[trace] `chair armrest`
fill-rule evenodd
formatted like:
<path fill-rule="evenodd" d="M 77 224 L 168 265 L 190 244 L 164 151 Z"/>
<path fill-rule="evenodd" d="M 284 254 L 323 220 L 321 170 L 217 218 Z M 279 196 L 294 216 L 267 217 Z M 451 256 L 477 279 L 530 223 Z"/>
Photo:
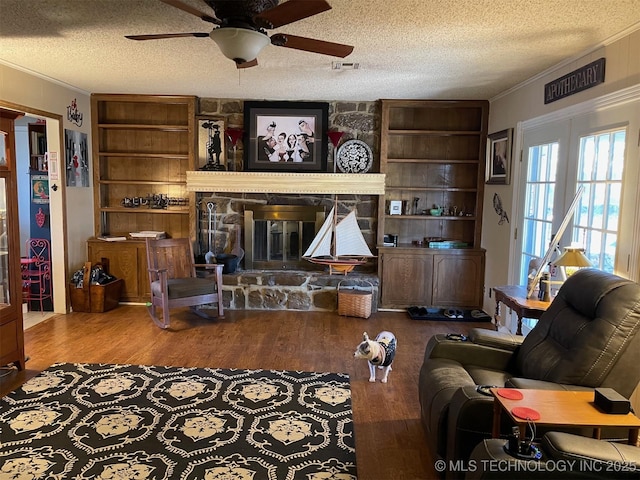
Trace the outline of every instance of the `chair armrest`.
<path fill-rule="evenodd" d="M 603 467 L 616 465 L 620 468 L 626 468 L 630 479 L 633 472 L 637 475 L 640 470 L 640 448 L 635 446 L 590 438 L 572 434 L 553 431 L 544 435 L 542 440 L 544 451 L 553 459 L 571 460 L 584 463 L 590 460 L 601 462 Z M 608 471 L 603 468 L 602 472 Z"/>
<path fill-rule="evenodd" d="M 223 264 L 192 264 L 193 267 L 197 268 L 214 269 L 218 267 L 223 267 Z"/>
<path fill-rule="evenodd" d="M 510 377 L 507 381 L 505 386 L 513 388 L 524 389 L 553 390 L 576 391 L 593 391 L 593 388 L 589 387 L 567 384 L 562 384 L 540 380 L 531 379 L 519 377 Z"/>
<path fill-rule="evenodd" d="M 511 334 L 511 333 L 495 331 L 482 328 L 474 328 L 470 330 L 469 339 L 473 342 L 482 345 L 513 351 L 524 342 L 524 336 L 516 335 Z"/>
<path fill-rule="evenodd" d="M 432 358 L 444 358 L 456 361 L 463 365 L 472 365 L 489 369 L 507 371 L 511 365 L 513 352 L 509 350 L 497 348 L 489 346 L 477 344 L 469 340 L 460 341 L 447 339 L 445 334 L 435 334 L 428 342 L 425 352 L 425 359 Z"/>
<path fill-rule="evenodd" d="M 148 271 L 154 273 L 162 273 L 167 271 L 167 269 L 166 268 L 162 269 L 158 269 L 148 268 Z"/>

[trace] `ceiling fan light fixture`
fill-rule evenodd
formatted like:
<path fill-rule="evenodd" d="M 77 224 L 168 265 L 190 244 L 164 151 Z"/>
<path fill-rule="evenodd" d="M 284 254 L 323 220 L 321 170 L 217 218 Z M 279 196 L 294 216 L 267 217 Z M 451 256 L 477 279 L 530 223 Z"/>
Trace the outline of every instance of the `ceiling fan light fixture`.
<path fill-rule="evenodd" d="M 263 48 L 271 42 L 267 35 L 254 30 L 241 28 L 229 27 L 220 27 L 212 31 L 210 35 L 225 56 L 237 63 L 243 63 L 255 59 Z"/>

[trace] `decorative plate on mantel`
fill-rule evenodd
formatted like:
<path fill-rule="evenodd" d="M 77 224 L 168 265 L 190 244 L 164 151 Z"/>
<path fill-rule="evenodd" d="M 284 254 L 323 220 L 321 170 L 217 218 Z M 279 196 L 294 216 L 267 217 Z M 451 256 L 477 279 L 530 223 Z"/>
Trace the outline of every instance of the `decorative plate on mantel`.
<path fill-rule="evenodd" d="M 365 173 L 369 171 L 373 163 L 373 156 L 371 148 L 367 144 L 360 140 L 352 139 L 347 141 L 338 149 L 336 163 L 339 170 L 343 173 Z"/>

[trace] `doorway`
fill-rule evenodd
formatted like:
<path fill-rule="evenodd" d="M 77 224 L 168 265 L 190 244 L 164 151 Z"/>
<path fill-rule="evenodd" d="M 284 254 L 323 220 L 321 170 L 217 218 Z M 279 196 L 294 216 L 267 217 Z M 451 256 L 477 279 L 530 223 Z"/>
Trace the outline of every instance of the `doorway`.
<path fill-rule="evenodd" d="M 60 174 L 59 161 L 63 145 L 62 116 L 28 107 L 0 101 L 0 107 L 10 110 L 22 112 L 32 120 L 41 119 L 45 121 L 46 149 L 49 154 L 49 168 L 47 174 L 49 186 L 49 214 L 48 223 L 50 231 L 51 280 L 53 293 L 52 300 L 52 311 L 56 314 L 68 313 L 69 309 L 66 292 L 67 266 L 66 236 L 65 199 L 66 194 L 65 190 L 64 179 Z M 10 201 L 18 202 L 17 193 L 15 198 Z M 40 311 L 35 313 L 41 316 Z"/>
<path fill-rule="evenodd" d="M 51 262 L 50 194 L 48 176 L 48 165 L 46 127 L 46 119 L 25 116 L 14 121 L 15 129 L 16 161 L 19 221 L 20 231 L 20 256 L 22 260 L 23 292 L 23 314 L 26 327 L 43 319 L 53 312 L 53 286 L 49 266 Z M 41 259 L 34 263 L 30 263 L 35 256 Z"/>

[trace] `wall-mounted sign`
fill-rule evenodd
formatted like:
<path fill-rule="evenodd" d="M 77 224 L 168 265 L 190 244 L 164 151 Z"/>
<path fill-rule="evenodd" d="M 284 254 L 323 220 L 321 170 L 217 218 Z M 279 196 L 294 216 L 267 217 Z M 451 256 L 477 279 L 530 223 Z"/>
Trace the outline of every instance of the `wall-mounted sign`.
<path fill-rule="evenodd" d="M 78 126 L 82 126 L 83 120 L 83 114 L 78 110 L 77 105 L 76 99 L 74 99 L 68 107 L 67 105 L 67 119 L 71 122 Z"/>
<path fill-rule="evenodd" d="M 544 90 L 544 103 L 547 104 L 574 94 L 592 87 L 604 82 L 605 72 L 605 58 L 601 58 L 574 71 L 546 84 Z"/>

